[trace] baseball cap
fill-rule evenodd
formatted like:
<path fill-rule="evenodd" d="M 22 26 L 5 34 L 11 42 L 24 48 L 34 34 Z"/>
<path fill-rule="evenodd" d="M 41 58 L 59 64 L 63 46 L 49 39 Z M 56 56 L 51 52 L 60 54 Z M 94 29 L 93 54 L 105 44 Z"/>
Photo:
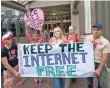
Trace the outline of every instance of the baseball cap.
<path fill-rule="evenodd" d="M 2 40 L 4 40 L 10 37 L 11 35 L 12 37 L 12 33 L 10 32 L 8 32 L 2 36 Z"/>
<path fill-rule="evenodd" d="M 13 36 L 13 35 L 12 31 L 8 31 L 7 34 L 8 35 Z"/>
<path fill-rule="evenodd" d="M 102 28 L 103 28 L 101 24 L 97 23 L 92 26 L 95 27 L 96 27 L 102 30 Z"/>

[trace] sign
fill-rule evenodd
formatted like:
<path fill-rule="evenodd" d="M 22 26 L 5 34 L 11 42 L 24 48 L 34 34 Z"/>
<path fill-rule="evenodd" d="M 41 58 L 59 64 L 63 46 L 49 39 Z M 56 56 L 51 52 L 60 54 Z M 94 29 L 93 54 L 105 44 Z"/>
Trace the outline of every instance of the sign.
<path fill-rule="evenodd" d="M 30 27 L 37 30 L 41 30 L 44 22 L 44 13 L 42 9 L 38 8 L 35 9 L 31 12 L 29 12 L 25 13 L 24 18 L 25 25 L 26 24 L 30 26 Z"/>
<path fill-rule="evenodd" d="M 94 62 L 93 45 L 90 43 L 72 43 L 70 44 L 58 44 L 54 45 L 50 44 L 19 44 L 18 49 L 19 63 L 20 73 L 21 77 L 57 77 L 72 78 L 89 77 L 93 77 L 94 75 Z"/>

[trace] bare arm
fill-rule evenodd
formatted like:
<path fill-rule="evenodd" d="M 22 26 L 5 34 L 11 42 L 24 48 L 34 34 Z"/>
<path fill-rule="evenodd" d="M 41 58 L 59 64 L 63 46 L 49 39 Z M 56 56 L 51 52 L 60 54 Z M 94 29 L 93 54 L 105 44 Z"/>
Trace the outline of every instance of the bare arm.
<path fill-rule="evenodd" d="M 31 41 L 32 43 L 32 38 L 28 30 L 28 26 L 26 26 L 26 37 L 30 43 Z"/>
<path fill-rule="evenodd" d="M 16 76 L 17 73 L 18 75 L 18 72 L 17 72 L 10 66 L 8 62 L 7 57 L 3 57 L 1 60 L 5 68 L 9 70 L 11 72 Z"/>
<path fill-rule="evenodd" d="M 40 39 L 37 41 L 40 43 L 44 43 L 45 41 L 45 37 L 43 33 L 42 32 Z"/>
<path fill-rule="evenodd" d="M 102 59 L 98 68 L 98 69 L 102 70 L 106 63 L 108 59 L 108 53 L 104 53 Z"/>
<path fill-rule="evenodd" d="M 102 70 L 106 63 L 108 59 L 108 53 L 110 53 L 110 43 L 108 42 L 107 42 L 103 50 L 103 56 L 99 66 L 99 69 Z"/>
<path fill-rule="evenodd" d="M 77 42 L 80 42 L 81 40 L 80 36 L 77 36 Z"/>
<path fill-rule="evenodd" d="M 103 51 L 103 55 L 99 66 L 96 70 L 95 72 L 97 76 L 99 76 L 102 70 L 106 63 L 108 59 L 108 55 L 110 46 L 109 45 L 109 41 L 104 48 Z"/>

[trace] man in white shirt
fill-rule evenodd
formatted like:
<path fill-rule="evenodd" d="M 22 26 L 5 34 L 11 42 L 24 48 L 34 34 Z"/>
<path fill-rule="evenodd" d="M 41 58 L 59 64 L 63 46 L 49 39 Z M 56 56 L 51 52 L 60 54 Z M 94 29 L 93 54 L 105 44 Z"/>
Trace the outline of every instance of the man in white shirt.
<path fill-rule="evenodd" d="M 98 87 L 96 88 L 108 88 L 106 86 L 105 77 L 104 73 L 106 72 L 106 67 L 105 67 L 108 57 L 108 53 L 110 53 L 110 45 L 109 41 L 102 36 L 102 25 L 98 23 L 96 24 L 94 24 L 93 27 L 92 31 L 92 35 L 86 36 L 88 37 L 84 40 L 87 42 L 92 42 L 93 44 L 94 50 L 94 54 L 95 68 L 95 75 L 97 76 L 98 80 Z M 92 78 L 88 78 L 88 88 L 93 88 L 93 78 L 91 77 Z"/>

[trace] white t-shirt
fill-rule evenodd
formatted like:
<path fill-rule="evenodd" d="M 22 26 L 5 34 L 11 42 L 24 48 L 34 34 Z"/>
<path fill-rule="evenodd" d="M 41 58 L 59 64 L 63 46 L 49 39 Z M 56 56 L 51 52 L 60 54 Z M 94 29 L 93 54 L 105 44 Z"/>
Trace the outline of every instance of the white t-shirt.
<path fill-rule="evenodd" d="M 85 40 L 87 42 L 97 43 L 96 44 L 96 46 L 94 50 L 94 56 L 95 54 L 94 58 L 95 56 L 95 62 L 100 63 L 103 56 L 103 53 L 110 53 L 110 45 L 109 41 L 102 36 L 98 39 L 95 39 L 94 41 L 93 35 L 88 35 Z"/>

